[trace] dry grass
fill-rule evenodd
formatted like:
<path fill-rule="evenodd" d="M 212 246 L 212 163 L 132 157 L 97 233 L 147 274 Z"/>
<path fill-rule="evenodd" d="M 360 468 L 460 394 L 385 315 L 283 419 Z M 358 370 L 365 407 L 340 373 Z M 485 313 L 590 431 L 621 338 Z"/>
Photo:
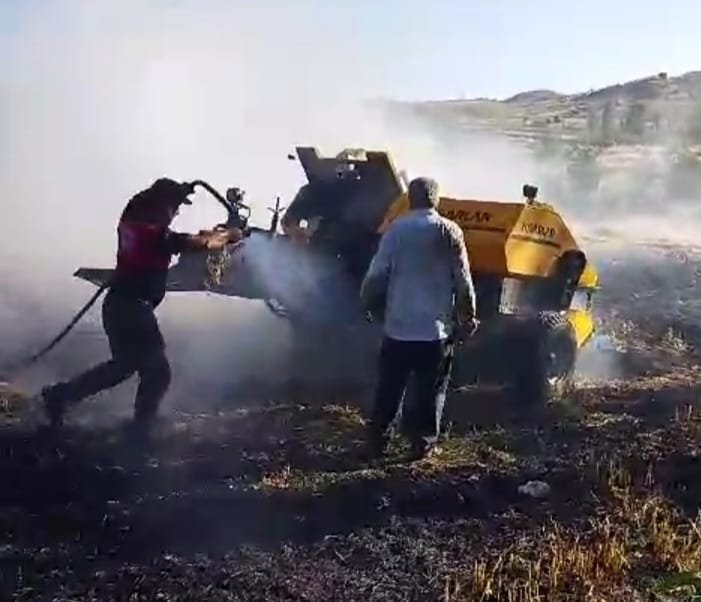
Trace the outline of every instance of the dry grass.
<path fill-rule="evenodd" d="M 0 382 L 0 415 L 10 416 L 25 410 L 29 401 L 28 395 L 24 392 L 4 383 Z"/>
<path fill-rule="evenodd" d="M 518 463 L 516 456 L 503 448 L 498 437 L 461 436 L 448 438 L 441 443 L 441 454 L 419 461 L 407 461 L 408 443 L 403 437 L 392 438 L 385 459 L 368 463 L 358 455 L 364 445 L 363 436 L 364 419 L 356 408 L 338 405 L 326 405 L 317 417 L 308 421 L 297 432 L 306 454 L 316 463 L 327 458 L 340 457 L 346 460 L 320 470 L 293 466 L 289 463 L 263 475 L 253 487 L 266 492 L 282 491 L 313 494 L 320 494 L 332 486 L 373 481 L 378 483 L 383 479 L 400 478 L 408 481 L 425 482 L 442 479 L 449 471 L 466 472 L 472 470 L 476 473 L 490 468 L 505 473 L 517 469 Z"/>
<path fill-rule="evenodd" d="M 254 559 L 209 560 L 201 575 L 188 554 L 176 567 L 162 558 L 151 569 L 139 565 L 131 572 L 108 573 L 113 594 L 93 599 L 119 599 L 124 587 L 133 592 L 133 579 L 145 572 L 144 592 L 175 592 L 183 582 L 191 599 L 232 599 L 234 589 L 245 599 L 368 600 L 440 599 L 453 601 L 628 600 L 652 587 L 645 579 L 655 578 L 658 591 L 693 591 L 696 572 L 701 570 L 701 519 L 688 519 L 668 494 L 669 474 L 651 468 L 681 452 L 663 445 L 687 432 L 692 445 L 698 416 L 682 394 L 661 439 L 645 440 L 656 432 L 642 417 L 631 421 L 602 404 L 578 420 L 562 420 L 550 414 L 545 427 L 529 422 L 469 428 L 456 425 L 440 456 L 412 464 L 401 460 L 402 441 L 394 442 L 388 461 L 376 466 L 355 458 L 364 428 L 363 413 L 345 405 L 279 405 L 192 420 L 190 433 L 173 435 L 181 442 L 166 449 L 184 462 L 154 468 L 136 489 L 143 501 L 135 506 L 127 491 L 117 489 L 118 481 L 98 481 L 106 470 L 93 471 L 91 491 L 105 491 L 109 523 L 128 526 L 137 537 L 149 528 L 157 541 L 166 535 L 185 549 L 198 545 L 210 555 L 214 541 L 235 537 L 223 543 L 227 550 L 262 537 L 305 540 Z M 551 484 L 552 495 L 535 501 L 516 494 L 519 483 L 539 477 Z M 22 562 L 27 585 L 44 590 L 42 567 Z M 75 479 L 85 480 L 84 448 L 73 456 Z M 657 451 L 657 461 L 629 463 L 642 449 Z M 40 474 L 18 484 L 32 499 Z M 160 505 L 157 496 L 178 490 L 181 501 Z M 39 526 L 26 517 L 21 533 L 36 532 Z M 100 531 L 85 516 L 82 532 Z M 6 478 L 14 478 L 16 465 L 6 460 Z M 225 489 L 219 481 L 223 474 L 234 477 Z M 138 483 L 120 472 L 131 489 Z M 563 467 L 569 476 L 557 476 Z M 103 513 L 94 518 L 102 525 Z"/>
<path fill-rule="evenodd" d="M 5 446 L 16 451 L 0 467 L 6 487 L 0 522 L 15 559 L 1 572 L 0 592 L 23 592 L 17 600 L 57 599 L 319 600 L 443 600 L 447 601 L 642 600 L 650 591 L 688 601 L 701 587 L 701 520 L 693 516 L 701 491 L 695 484 L 701 445 L 697 357 L 692 354 L 693 333 L 670 323 L 642 340 L 637 326 L 622 326 L 621 337 L 631 358 L 631 377 L 581 388 L 568 402 L 524 417 L 494 396 L 476 394 L 450 409 L 446 422 L 449 433 L 440 456 L 412 464 L 403 459 L 405 441 L 394 441 L 384 461 L 369 463 L 361 455 L 366 411 L 337 394 L 311 399 L 290 398 L 187 416 L 186 425 L 159 441 L 156 464 L 117 470 L 106 438 L 77 430 L 59 451 L 42 437 L 7 431 Z M 519 493 L 519 484 L 541 479 L 550 485 L 550 495 L 536 500 Z M 35 510 L 18 513 L 23 504 Z M 55 597 L 61 587 L 67 597 Z"/>
<path fill-rule="evenodd" d="M 567 526 L 553 521 L 528 537 L 521 537 L 505 548 L 485 550 L 485 557 L 476 560 L 468 574 L 457 574 L 447 580 L 444 600 L 502 600 L 510 602 L 535 602 L 543 600 L 608 600 L 614 595 L 622 601 L 632 590 L 632 583 L 642 574 L 694 574 L 701 571 L 701 514 L 690 521 L 670 502 L 655 492 L 651 476 L 647 477 L 648 491 L 636 492 L 631 475 L 619 465 L 612 463 L 600 472 L 602 493 L 605 497 L 605 512 L 583 525 Z"/>
<path fill-rule="evenodd" d="M 624 582 L 624 572 L 629 566 L 625 544 L 621 537 L 607 520 L 593 521 L 588 532 L 575 532 L 556 523 L 544 528 L 533 537 L 520 539 L 506 549 L 495 554 L 490 553 L 488 558 L 476 561 L 471 574 L 466 580 L 456 579 L 451 593 L 447 598 L 451 600 L 503 600 L 511 602 L 519 602 L 590 597 L 598 591 L 602 592 L 620 589 Z"/>

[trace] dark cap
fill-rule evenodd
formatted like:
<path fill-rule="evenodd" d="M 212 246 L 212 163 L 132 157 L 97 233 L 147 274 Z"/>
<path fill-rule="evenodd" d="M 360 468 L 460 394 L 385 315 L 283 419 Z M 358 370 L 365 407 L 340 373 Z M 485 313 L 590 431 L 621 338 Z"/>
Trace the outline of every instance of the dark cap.
<path fill-rule="evenodd" d="M 409 183 L 408 194 L 410 205 L 417 208 L 428 208 L 437 207 L 439 200 L 439 190 L 438 183 L 433 179 L 425 177 L 419 177 L 414 179 Z"/>
<path fill-rule="evenodd" d="M 151 186 L 149 191 L 155 197 L 169 202 L 171 201 L 176 204 L 182 204 L 191 205 L 192 201 L 187 196 L 193 192 L 192 186 L 186 182 L 179 183 L 169 178 L 164 177 L 156 180 Z"/>

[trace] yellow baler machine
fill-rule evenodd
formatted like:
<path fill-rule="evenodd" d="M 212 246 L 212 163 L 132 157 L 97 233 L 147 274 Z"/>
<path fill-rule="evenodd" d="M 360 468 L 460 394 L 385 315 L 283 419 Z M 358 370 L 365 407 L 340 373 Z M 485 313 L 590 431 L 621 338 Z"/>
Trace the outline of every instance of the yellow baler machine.
<path fill-rule="evenodd" d="M 578 303 L 581 296 L 588 300 L 598 285 L 598 275 L 594 266 L 589 263 L 558 211 L 551 205 L 535 200 L 536 188 L 524 186 L 524 200 L 520 202 L 508 202 L 442 197 L 439 206 L 439 212 L 458 223 L 464 231 L 473 272 L 479 277 L 486 276 L 506 279 L 511 287 L 519 281 L 537 286 L 537 281 L 546 281 L 553 278 L 563 257 L 577 258 L 584 267 L 576 282 L 577 294 L 573 304 L 567 303 L 568 318 L 576 332 L 578 346 L 584 345 L 592 335 L 594 327 L 587 303 Z M 339 165 L 350 164 L 357 170 L 360 184 L 351 205 L 366 207 L 359 213 L 366 217 L 365 226 L 375 228 L 372 224 L 378 224 L 377 233 L 383 233 L 392 221 L 409 210 L 406 178 L 402 179 L 390 155 L 383 151 L 360 149 L 347 149 L 334 156 L 322 156 L 316 147 L 297 147 L 297 155 L 309 181 L 332 178 Z"/>
<path fill-rule="evenodd" d="M 441 197 L 438 212 L 458 223 L 464 233 L 477 295 L 478 318 L 481 324 L 478 333 L 458 353 L 468 361 L 455 361 L 459 374 L 453 382 L 507 380 L 520 397 L 549 397 L 570 383 L 578 352 L 591 338 L 594 332 L 594 322 L 591 310 L 592 295 L 598 286 L 598 273 L 581 249 L 556 208 L 536 199 L 537 188 L 524 185 L 522 202 L 509 202 Z M 346 221 L 349 228 L 373 232 L 377 238 L 398 218 L 409 210 L 406 178 L 400 178 L 391 158 L 386 152 L 360 149 L 323 158 L 314 147 L 297 147 L 297 154 L 309 181 L 333 179 L 339 167 L 352 166 L 357 179 L 355 193 L 345 204 L 355 210 L 354 218 Z"/>
<path fill-rule="evenodd" d="M 595 326 L 591 310 L 591 296 L 598 286 L 598 273 L 594 265 L 588 262 L 561 216 L 551 205 L 530 199 L 525 202 L 505 202 L 441 197 L 438 209 L 441 214 L 456 222 L 462 229 L 465 236 L 472 271 L 477 275 L 488 274 L 524 282 L 544 280 L 554 277 L 560 258 L 573 253 L 582 260 L 583 268 L 576 282 L 576 289 L 571 297 L 574 302 L 560 308 L 564 312 L 575 333 L 578 347 L 584 346 L 594 334 Z M 379 231 L 384 232 L 394 220 L 409 210 L 408 196 L 403 192 L 389 208 Z"/>

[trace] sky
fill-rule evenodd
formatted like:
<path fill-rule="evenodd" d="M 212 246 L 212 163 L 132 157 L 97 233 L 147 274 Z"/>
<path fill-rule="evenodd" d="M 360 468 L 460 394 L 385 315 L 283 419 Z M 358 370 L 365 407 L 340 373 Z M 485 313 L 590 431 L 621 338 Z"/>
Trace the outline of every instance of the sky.
<path fill-rule="evenodd" d="M 313 144 L 328 153 L 348 146 L 387 147 L 401 167 L 442 173 L 441 165 L 460 163 L 453 171 L 474 188 L 478 169 L 472 148 L 459 157 L 436 157 L 436 148 L 422 134 L 411 139 L 368 114 L 359 101 L 366 98 L 433 99 L 463 97 L 506 97 L 525 90 L 547 88 L 566 93 L 583 91 L 665 71 L 672 75 L 701 68 L 701 40 L 696 29 L 701 20 L 701 2 L 685 0 L 593 0 L 565 3 L 548 0 L 356 0 L 352 2 L 309 0 L 0 0 L 0 198 L 19 198 L 14 219 L 34 223 L 39 205 L 44 212 L 62 212 L 68 196 L 87 213 L 62 214 L 63 224 L 85 237 L 86 228 L 109 228 L 121 202 L 156 174 L 184 179 L 209 178 L 216 186 L 240 185 L 261 199 L 254 210 L 255 220 L 269 219 L 267 208 L 278 194 L 288 197 L 303 180 L 301 170 L 284 159 L 296 144 Z M 211 218 L 193 209 L 188 214 L 194 223 Z M 499 145 L 494 156 L 516 160 Z M 95 201 L 109 213 L 94 215 Z M 111 253 L 111 240 L 104 247 L 105 258 Z"/>
<path fill-rule="evenodd" d="M 141 26 L 129 20 L 130 6 L 148 4 L 156 20 L 160 12 L 165 26 L 175 12 L 183 18 L 178 25 L 187 37 L 187 28 L 198 29 L 207 19 L 216 17 L 232 38 L 251 36 L 275 48 L 278 36 L 250 27 L 252 16 L 265 14 L 272 32 L 294 32 L 308 43 L 282 42 L 277 51 L 301 58 L 307 54 L 338 56 L 337 70 L 347 70 L 355 76 L 359 95 L 412 99 L 485 96 L 502 98 L 527 89 L 548 88 L 563 92 L 575 92 L 641 77 L 660 71 L 678 74 L 701 67 L 701 39 L 698 35 L 698 25 L 701 21 L 701 4 L 692 0 L 589 0 L 585 2 L 557 2 L 550 0 L 358 0 L 350 2 L 315 0 L 173 1 L 151 0 L 147 2 L 92 0 L 1 0 L 0 5 L 0 81 L 7 78 L 17 56 L 17 45 L 44 14 L 53 21 L 54 35 L 68 35 L 92 24 L 88 20 L 55 18 L 57 5 L 110 7 L 115 19 L 108 25 L 126 32 Z"/>

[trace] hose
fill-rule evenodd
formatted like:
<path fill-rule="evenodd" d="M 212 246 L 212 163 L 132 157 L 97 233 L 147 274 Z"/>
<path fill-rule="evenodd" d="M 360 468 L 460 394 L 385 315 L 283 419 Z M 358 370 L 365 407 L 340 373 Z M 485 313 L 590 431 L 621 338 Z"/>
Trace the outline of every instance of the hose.
<path fill-rule="evenodd" d="M 111 281 L 109 280 L 102 284 L 88 301 L 75 315 L 62 331 L 44 347 L 36 353 L 29 357 L 21 361 L 16 363 L 6 370 L 6 374 L 9 373 L 15 375 L 33 365 L 44 357 L 66 337 L 85 314 L 92 307 L 107 288 L 109 288 Z M 225 207 L 231 219 L 234 214 L 235 207 L 225 198 L 206 182 L 201 180 L 195 180 L 189 184 L 192 189 L 197 186 L 205 188 L 221 204 Z M 242 208 L 250 212 L 250 208 L 239 200 L 238 205 Z M 9 380 L 0 374 L 0 382 Z"/>
<path fill-rule="evenodd" d="M 8 371 L 14 375 L 28 368 L 43 358 L 57 345 L 66 337 L 85 314 L 96 302 L 106 289 L 110 286 L 111 282 L 109 280 L 102 284 L 89 300 L 75 315 L 72 319 L 60 333 L 45 346 L 36 353 L 29 357 L 13 365 Z"/>

